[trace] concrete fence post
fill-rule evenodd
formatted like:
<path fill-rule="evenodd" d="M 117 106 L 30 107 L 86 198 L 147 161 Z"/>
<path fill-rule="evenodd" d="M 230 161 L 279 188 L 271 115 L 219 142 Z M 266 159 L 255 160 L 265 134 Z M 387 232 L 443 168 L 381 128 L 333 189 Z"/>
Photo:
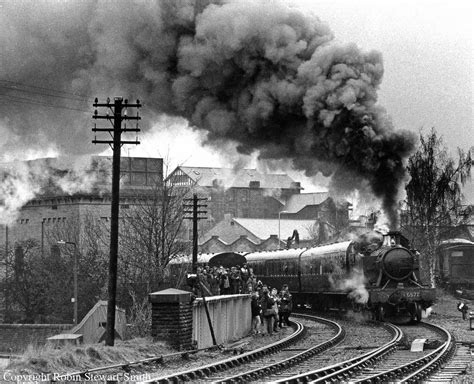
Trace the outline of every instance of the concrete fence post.
<path fill-rule="evenodd" d="M 153 339 L 163 341 L 173 348 L 180 350 L 186 350 L 192 348 L 192 329 L 193 317 L 191 298 L 192 293 L 172 288 L 148 294 L 152 307 L 152 327 L 151 331 Z"/>

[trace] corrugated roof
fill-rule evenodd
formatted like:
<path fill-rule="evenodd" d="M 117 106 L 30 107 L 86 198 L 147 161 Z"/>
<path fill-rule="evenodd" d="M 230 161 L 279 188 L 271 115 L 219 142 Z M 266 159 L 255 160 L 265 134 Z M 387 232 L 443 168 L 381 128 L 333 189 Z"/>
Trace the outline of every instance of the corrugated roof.
<path fill-rule="evenodd" d="M 260 181 L 260 188 L 295 188 L 294 180 L 286 174 L 266 174 L 260 172 L 255 169 L 246 169 L 236 170 L 229 168 L 194 167 L 193 167 L 185 166 L 178 167 L 201 186 L 215 186 L 216 182 L 223 187 L 228 188 L 232 187 L 237 188 L 248 188 L 251 181 Z"/>
<path fill-rule="evenodd" d="M 260 239 L 264 240 L 269 238 L 272 235 L 278 235 L 279 221 L 278 219 L 263 219 L 241 218 L 234 218 L 233 220 L 240 225 Z M 315 221 L 313 220 L 294 220 L 280 219 L 280 235 L 282 240 L 285 240 L 292 235 L 295 228 L 298 232 L 300 240 L 308 240 L 312 238 L 312 231 Z"/>
<path fill-rule="evenodd" d="M 314 205 L 318 205 L 324 202 L 329 196 L 329 192 L 316 192 L 314 193 L 309 193 L 295 194 L 290 197 L 287 202 L 283 210 L 292 213 L 297 213 L 302 209 L 307 206 Z"/>

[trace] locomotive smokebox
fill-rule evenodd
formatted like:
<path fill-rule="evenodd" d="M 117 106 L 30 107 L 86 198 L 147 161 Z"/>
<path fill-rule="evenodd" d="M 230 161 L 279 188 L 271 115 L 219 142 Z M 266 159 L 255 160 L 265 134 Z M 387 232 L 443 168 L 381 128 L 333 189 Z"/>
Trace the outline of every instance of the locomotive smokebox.
<path fill-rule="evenodd" d="M 407 249 L 399 247 L 395 247 L 384 251 L 381 256 L 381 260 L 380 262 L 384 273 L 391 279 L 397 281 L 401 281 L 407 279 L 412 273 L 414 269 L 414 264 L 415 262 L 414 257 Z"/>

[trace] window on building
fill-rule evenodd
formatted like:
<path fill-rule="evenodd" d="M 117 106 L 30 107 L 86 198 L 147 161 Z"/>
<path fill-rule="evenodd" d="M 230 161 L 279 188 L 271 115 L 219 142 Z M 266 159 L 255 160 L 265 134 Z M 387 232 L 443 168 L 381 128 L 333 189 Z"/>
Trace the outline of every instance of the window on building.
<path fill-rule="evenodd" d="M 58 206 L 57 205 L 53 205 L 52 204 L 51 209 L 56 210 L 58 209 Z"/>

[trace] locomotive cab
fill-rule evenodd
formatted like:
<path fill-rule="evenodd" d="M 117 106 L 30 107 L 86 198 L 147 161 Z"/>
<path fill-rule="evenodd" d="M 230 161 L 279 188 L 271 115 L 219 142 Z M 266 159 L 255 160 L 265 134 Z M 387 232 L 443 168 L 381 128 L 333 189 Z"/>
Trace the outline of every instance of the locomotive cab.
<path fill-rule="evenodd" d="M 400 246 L 406 248 L 410 247 L 409 246 L 409 242 L 407 238 L 404 235 L 397 231 L 387 232 L 383 237 L 383 246 Z"/>
<path fill-rule="evenodd" d="M 370 285 L 380 287 L 390 284 L 395 285 L 408 279 L 412 276 L 415 269 L 416 260 L 414 254 L 407 248 L 408 242 L 406 238 L 399 232 L 389 232 L 383 236 L 383 242 L 376 248 L 370 246 L 364 256 L 364 269 Z"/>

